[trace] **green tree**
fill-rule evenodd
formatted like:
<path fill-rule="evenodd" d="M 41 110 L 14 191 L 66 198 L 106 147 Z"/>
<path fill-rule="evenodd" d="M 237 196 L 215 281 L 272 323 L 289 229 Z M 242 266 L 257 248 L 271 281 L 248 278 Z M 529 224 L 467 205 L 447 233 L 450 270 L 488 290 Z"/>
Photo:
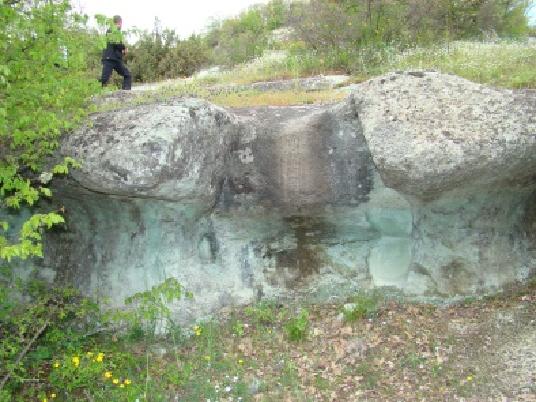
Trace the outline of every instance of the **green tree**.
<path fill-rule="evenodd" d="M 87 76 L 86 51 L 88 45 L 81 40 L 86 34 L 85 26 L 87 19 L 71 13 L 68 1 L 37 0 L 31 2 L 0 0 L 0 200 L 3 208 L 18 208 L 35 205 L 41 197 L 51 197 L 51 192 L 47 185 L 54 174 L 66 173 L 75 160 L 67 158 L 62 164 L 50 168 L 49 172 L 43 172 L 47 158 L 53 155 L 62 134 L 73 129 L 85 116 L 88 110 L 84 106 L 87 98 L 99 89 L 95 79 Z M 7 235 L 0 235 L 0 259 L 9 259 L 15 257 L 26 258 L 32 256 L 42 256 L 41 232 L 43 228 L 62 222 L 63 218 L 56 212 L 41 214 L 34 214 L 22 227 L 15 239 L 8 240 Z M 8 229 L 8 222 L 1 222 L 5 233 Z"/>
<path fill-rule="evenodd" d="M 270 31 L 280 28 L 286 24 L 288 20 L 289 9 L 286 3 L 282 0 L 273 0 L 268 3 L 263 11 L 266 19 L 266 28 Z"/>
<path fill-rule="evenodd" d="M 268 36 L 267 17 L 264 15 L 265 9 L 259 6 L 250 9 L 237 17 L 225 20 L 219 23 L 214 23 L 210 29 L 207 38 L 208 43 L 212 46 L 213 54 L 213 61 L 218 64 L 222 64 L 231 66 L 248 61 L 256 57 L 261 56 L 268 46 Z M 276 15 L 275 19 L 270 21 L 272 26 L 277 26 Z"/>

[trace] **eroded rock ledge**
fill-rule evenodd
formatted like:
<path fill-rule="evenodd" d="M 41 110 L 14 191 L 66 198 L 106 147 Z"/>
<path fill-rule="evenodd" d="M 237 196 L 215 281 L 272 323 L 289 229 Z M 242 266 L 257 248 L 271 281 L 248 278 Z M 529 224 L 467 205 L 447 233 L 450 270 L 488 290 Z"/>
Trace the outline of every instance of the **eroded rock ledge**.
<path fill-rule="evenodd" d="M 421 72 L 389 74 L 361 84 L 345 102 L 331 106 L 273 107 L 229 111 L 196 99 L 183 99 L 94 115 L 91 125 L 66 138 L 61 152 L 81 159 L 83 167 L 55 188 L 68 214 L 68 225 L 47 237 L 48 259 L 43 263 L 58 274 L 58 278 L 74 283 L 89 294 L 110 298 L 117 305 L 132 293 L 146 289 L 170 277 L 176 277 L 196 295 L 196 302 L 180 306 L 182 314 L 196 316 L 225 305 L 250 302 L 260 298 L 306 295 L 324 299 L 375 286 L 393 286 L 411 294 L 449 296 L 489 291 L 535 274 L 536 98 L 533 93 L 491 89 L 453 76 Z"/>

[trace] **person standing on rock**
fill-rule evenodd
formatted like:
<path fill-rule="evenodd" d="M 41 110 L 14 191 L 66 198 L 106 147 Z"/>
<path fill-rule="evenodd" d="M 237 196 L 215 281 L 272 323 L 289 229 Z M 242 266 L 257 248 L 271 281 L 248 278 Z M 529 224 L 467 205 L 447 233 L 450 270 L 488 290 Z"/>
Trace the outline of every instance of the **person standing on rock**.
<path fill-rule="evenodd" d="M 130 72 L 123 61 L 123 55 L 127 53 L 127 49 L 123 42 L 123 36 L 121 31 L 122 25 L 122 17 L 116 14 L 113 18 L 113 23 L 106 33 L 106 47 L 103 51 L 102 60 L 103 67 L 100 81 L 103 86 L 107 84 L 114 70 L 123 77 L 123 81 L 122 90 L 131 90 L 132 78 Z"/>

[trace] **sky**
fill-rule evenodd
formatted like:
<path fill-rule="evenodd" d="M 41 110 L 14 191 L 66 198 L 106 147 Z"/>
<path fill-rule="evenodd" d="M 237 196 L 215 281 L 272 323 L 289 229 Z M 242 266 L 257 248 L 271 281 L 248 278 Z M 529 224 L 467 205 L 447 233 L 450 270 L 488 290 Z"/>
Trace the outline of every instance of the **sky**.
<path fill-rule="evenodd" d="M 186 38 L 193 33 L 202 33 L 212 18 L 220 19 L 236 15 L 254 4 L 267 3 L 268 0 L 151 0 L 142 1 L 121 0 L 73 0 L 71 4 L 91 17 L 96 14 L 103 14 L 110 17 L 117 14 L 121 15 L 123 20 L 123 29 L 130 29 L 136 27 L 149 30 L 153 29 L 155 17 L 160 19 L 162 28 L 173 28 L 182 38 Z"/>

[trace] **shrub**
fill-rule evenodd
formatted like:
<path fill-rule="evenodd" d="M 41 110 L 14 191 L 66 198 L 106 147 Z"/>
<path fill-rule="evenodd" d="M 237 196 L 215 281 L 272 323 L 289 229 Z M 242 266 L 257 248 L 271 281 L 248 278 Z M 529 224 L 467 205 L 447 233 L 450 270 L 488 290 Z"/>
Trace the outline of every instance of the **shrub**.
<path fill-rule="evenodd" d="M 264 301 L 260 302 L 254 306 L 250 306 L 245 308 L 245 315 L 253 319 L 256 324 L 265 325 L 273 324 L 276 320 L 277 316 L 276 311 L 276 304 L 273 302 Z"/>
<path fill-rule="evenodd" d="M 286 323 L 284 327 L 288 337 L 292 341 L 302 341 L 306 339 L 308 335 L 310 326 L 309 313 L 307 309 L 302 309 L 296 317 L 292 318 Z"/>
<path fill-rule="evenodd" d="M 351 322 L 356 321 L 363 318 L 369 318 L 376 314 L 378 310 L 379 306 L 379 297 L 375 295 L 370 295 L 358 294 L 351 299 L 351 303 L 345 305 L 342 310 L 343 316 L 345 321 Z"/>
<path fill-rule="evenodd" d="M 43 173 L 44 161 L 53 154 L 58 145 L 60 136 L 80 123 L 89 112 L 85 101 L 99 90 L 98 82 L 87 74 L 86 49 L 82 46 L 85 42 L 85 18 L 70 14 L 69 2 L 37 0 L 27 7 L 27 2 L 0 2 L 0 143 L 0 201 L 3 207 L 17 209 L 23 206 L 34 206 L 41 197 L 49 197 L 53 194 L 47 186 L 53 175 L 65 173 L 75 163 L 72 159 Z M 56 211 L 46 214 L 34 215 L 23 225 L 15 243 L 8 240 L 8 235 L 0 235 L 0 258 L 9 260 L 14 257 L 27 258 L 31 256 L 42 256 L 41 239 L 41 229 L 63 222 L 63 218 Z M 8 222 L 0 222 L 6 234 L 9 227 Z M 16 234 L 12 233 L 10 237 L 15 238 Z"/>

